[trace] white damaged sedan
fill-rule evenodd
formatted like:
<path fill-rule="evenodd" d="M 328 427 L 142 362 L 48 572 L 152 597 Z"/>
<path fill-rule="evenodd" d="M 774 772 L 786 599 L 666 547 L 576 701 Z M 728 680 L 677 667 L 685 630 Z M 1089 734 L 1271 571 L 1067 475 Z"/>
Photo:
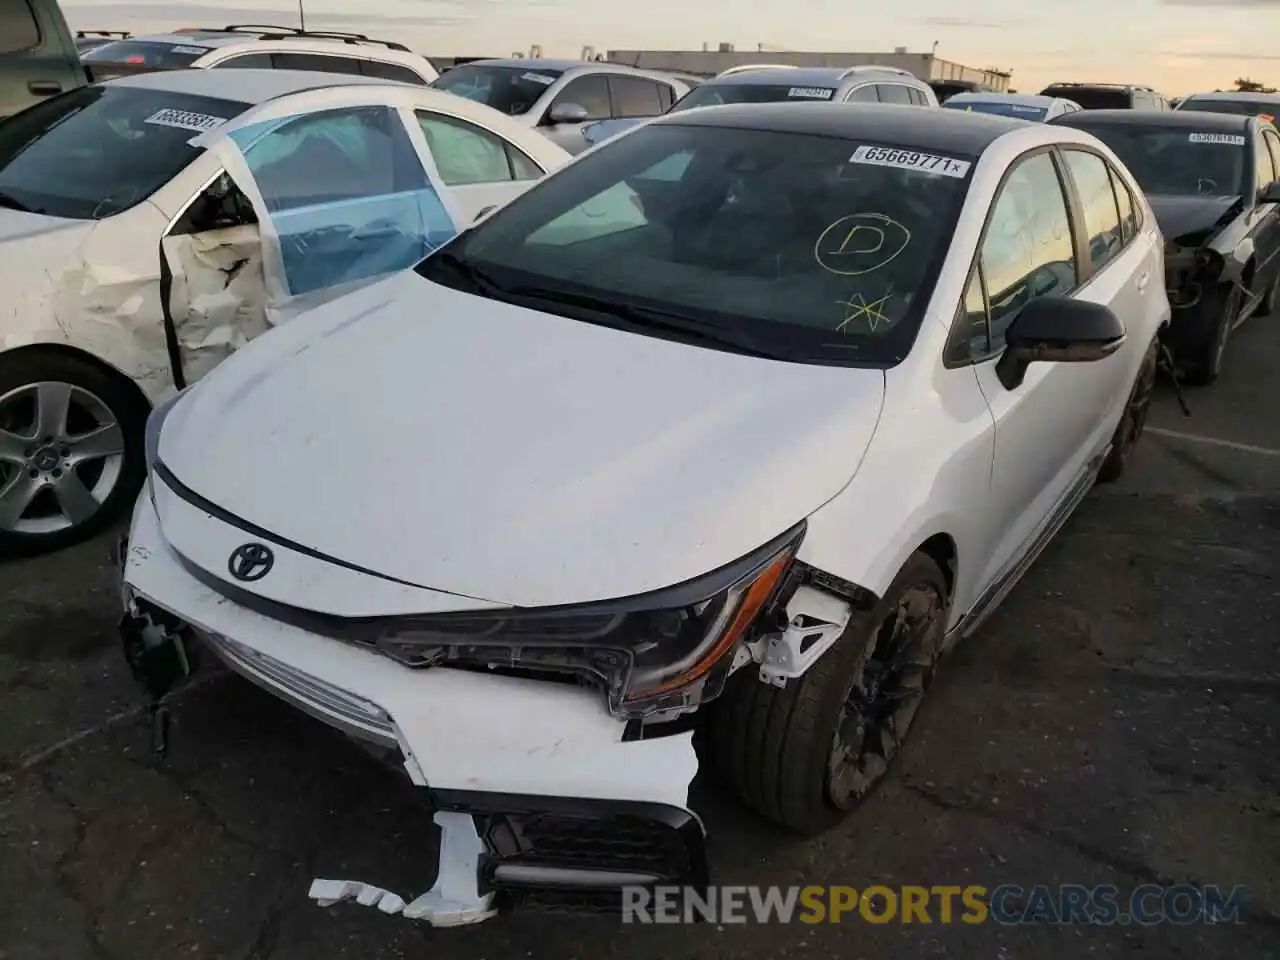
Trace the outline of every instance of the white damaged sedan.
<path fill-rule="evenodd" d="M 1154 378 L 1156 334 L 1169 315 L 1156 222 L 1128 172 L 1095 138 L 1065 127 L 908 108 L 817 105 L 732 106 L 665 117 L 583 156 L 406 272 L 357 290 L 255 340 L 150 419 L 150 488 L 138 503 L 123 557 L 125 650 L 138 678 L 158 697 L 188 676 L 193 652 L 204 647 L 260 685 L 349 734 L 393 750 L 435 809 L 443 844 L 436 883 L 409 904 L 357 883 L 318 884 L 318 900 L 350 896 L 441 925 L 483 919 L 505 902 L 616 900 L 621 885 L 706 882 L 702 823 L 688 807 L 696 724 L 706 724 L 708 756 L 754 809 L 802 834 L 833 826 L 880 781 L 903 742 L 941 655 L 1002 599 L 1096 481 L 1120 475 L 1142 431 Z"/>

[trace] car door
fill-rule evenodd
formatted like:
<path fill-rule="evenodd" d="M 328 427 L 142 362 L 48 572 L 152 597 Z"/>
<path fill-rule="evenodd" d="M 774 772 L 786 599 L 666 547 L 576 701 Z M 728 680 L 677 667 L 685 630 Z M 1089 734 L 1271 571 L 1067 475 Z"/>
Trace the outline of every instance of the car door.
<path fill-rule="evenodd" d="M 29 0 L 0 0 L 0 118 L 16 113 L 43 99 L 85 84 L 85 79 L 69 36 L 64 37 L 61 17 L 55 6 L 40 15 L 40 9 Z"/>
<path fill-rule="evenodd" d="M 408 267 L 457 234 L 458 222 L 440 187 L 424 165 L 397 110 L 383 104 L 335 108 L 263 121 L 233 130 L 225 142 L 239 154 L 228 159 L 233 176 L 240 170 L 249 183 L 242 183 L 264 223 L 268 290 L 275 298 L 292 297 L 353 280 L 362 279 Z"/>
<path fill-rule="evenodd" d="M 1272 203 L 1259 203 L 1251 219 L 1250 229 L 1254 244 L 1255 267 L 1252 293 L 1256 296 L 1263 295 L 1280 276 L 1280 205 Z M 1254 143 L 1256 186 L 1259 191 L 1280 177 L 1280 134 L 1260 124 L 1252 132 Z"/>
<path fill-rule="evenodd" d="M 414 115 L 424 140 L 423 145 L 434 163 L 440 180 L 455 202 L 463 225 L 467 225 L 523 192 L 546 172 L 531 158 L 508 140 L 491 131 L 454 116 L 419 108 Z"/>
<path fill-rule="evenodd" d="M 587 145 L 580 130 L 587 123 L 613 118 L 609 90 L 608 78 L 604 73 L 588 74 L 573 78 L 558 92 L 539 121 L 539 127 L 547 137 L 570 153 L 581 152 Z M 587 112 L 584 122 L 562 123 L 551 123 L 550 116 L 553 109 L 560 104 L 577 104 Z"/>
<path fill-rule="evenodd" d="M 995 367 L 1006 346 L 1006 333 L 1022 307 L 1033 298 L 1073 296 L 1117 306 L 1119 288 L 1129 280 L 1130 259 L 1116 260 L 1091 277 L 1090 240 L 1078 214 L 1073 220 L 1071 195 L 1061 161 L 1051 149 L 1036 150 L 1016 160 L 995 196 L 977 260 L 987 324 L 973 339 L 974 370 L 996 424 L 988 530 L 993 531 L 980 581 L 984 586 L 998 580 L 1026 553 L 1058 509 L 1085 491 L 1112 432 L 1107 420 L 1128 370 L 1121 354 L 1093 363 L 1032 363 L 1023 382 L 1012 390 L 1002 384 Z M 1120 234 L 1119 216 L 1113 196 L 1108 210 L 1091 192 L 1102 234 L 1108 229 Z M 1102 235 L 1095 249 L 1115 252 L 1113 240 Z"/>

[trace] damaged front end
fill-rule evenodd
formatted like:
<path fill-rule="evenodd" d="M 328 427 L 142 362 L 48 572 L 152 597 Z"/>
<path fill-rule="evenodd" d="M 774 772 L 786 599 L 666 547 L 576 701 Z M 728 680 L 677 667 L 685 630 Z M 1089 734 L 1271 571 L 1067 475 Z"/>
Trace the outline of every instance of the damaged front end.
<path fill-rule="evenodd" d="M 162 745 L 168 695 L 194 674 L 202 649 L 269 692 L 358 740 L 399 756 L 441 829 L 438 874 L 427 892 L 413 898 L 353 880 L 316 880 L 311 896 L 323 904 L 345 899 L 440 926 L 477 922 L 505 907 L 601 912 L 621 910 L 623 887 L 702 886 L 709 884 L 703 824 L 688 806 L 688 789 L 698 766 L 689 724 L 674 722 L 718 695 L 730 670 L 759 651 L 758 624 L 783 615 L 780 593 L 791 589 L 801 527 L 702 584 L 686 585 L 617 609 L 610 605 L 579 611 L 447 610 L 384 623 L 305 612 L 232 585 L 183 553 L 184 524 L 197 519 L 159 480 L 137 506 L 130 538 L 120 549 L 125 614 L 120 628 L 130 666 L 156 705 L 157 743 Z M 275 543 L 259 545 L 276 568 L 304 574 L 324 562 Z M 223 559 L 244 543 L 245 531 L 232 528 L 200 541 L 231 544 Z M 207 531 L 220 521 L 203 513 L 197 521 Z M 439 594 L 442 609 L 459 599 Z M 166 537 L 173 518 L 177 542 Z"/>

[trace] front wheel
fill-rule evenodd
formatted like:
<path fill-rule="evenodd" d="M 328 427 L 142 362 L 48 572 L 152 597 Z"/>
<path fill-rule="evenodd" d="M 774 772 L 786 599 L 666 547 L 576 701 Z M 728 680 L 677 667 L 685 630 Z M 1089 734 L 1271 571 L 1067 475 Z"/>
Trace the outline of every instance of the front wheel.
<path fill-rule="evenodd" d="M 145 478 L 144 434 L 147 405 L 126 380 L 88 360 L 54 351 L 0 355 L 0 557 L 30 555 L 62 549 L 96 534 L 117 518 L 133 503 Z"/>
<path fill-rule="evenodd" d="M 731 688 L 714 707 L 710 744 L 716 766 L 747 804 L 777 824 L 808 835 L 838 823 L 882 781 L 906 739 L 943 650 L 948 606 L 946 581 L 936 562 L 919 552 L 908 560 L 874 611 L 853 618 L 841 639 L 799 679 L 780 689 L 761 683 L 755 668 L 740 669 L 731 679 Z"/>
<path fill-rule="evenodd" d="M 1204 308 L 1210 315 L 1209 331 L 1205 341 L 1183 364 L 1183 381 L 1189 385 L 1206 386 L 1215 382 L 1220 375 L 1226 346 L 1239 315 L 1243 302 L 1241 288 L 1236 284 L 1223 284 L 1207 301 Z"/>

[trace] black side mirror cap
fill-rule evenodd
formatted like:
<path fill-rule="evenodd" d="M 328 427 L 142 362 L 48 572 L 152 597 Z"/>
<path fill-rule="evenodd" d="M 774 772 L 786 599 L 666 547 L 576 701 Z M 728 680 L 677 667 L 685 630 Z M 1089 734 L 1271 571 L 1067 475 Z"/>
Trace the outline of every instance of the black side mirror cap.
<path fill-rule="evenodd" d="M 1006 332 L 1006 350 L 997 363 L 996 372 L 1002 384 L 1011 391 L 1022 383 L 1027 367 L 1034 362 L 1094 362 L 1112 355 L 1125 343 L 1126 335 L 1123 323 L 1108 306 L 1091 302 L 1061 297 L 1039 297 L 1024 305 Z"/>

